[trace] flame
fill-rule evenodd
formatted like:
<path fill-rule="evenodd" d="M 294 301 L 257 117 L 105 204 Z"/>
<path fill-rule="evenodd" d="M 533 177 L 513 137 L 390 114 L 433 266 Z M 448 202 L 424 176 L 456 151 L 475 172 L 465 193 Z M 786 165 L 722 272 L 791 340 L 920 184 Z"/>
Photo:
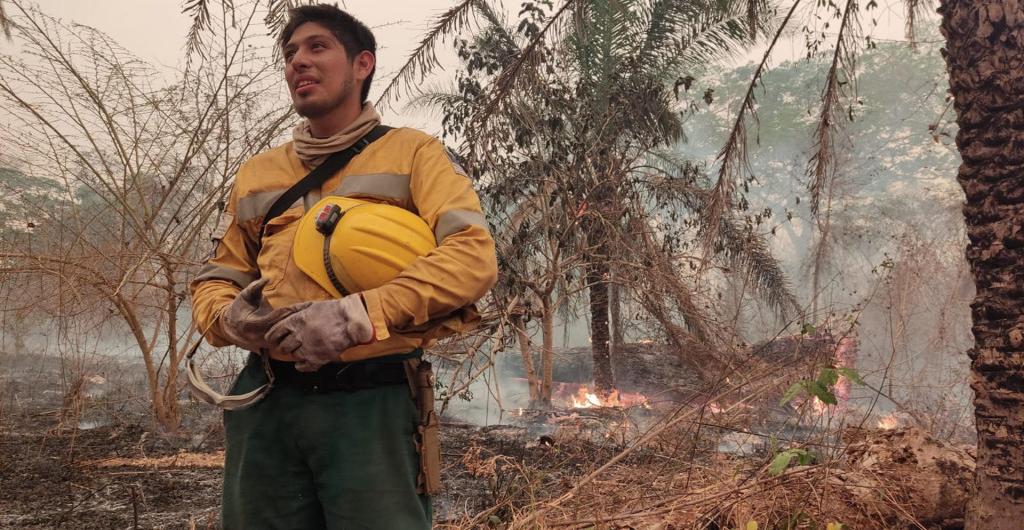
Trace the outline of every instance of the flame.
<path fill-rule="evenodd" d="M 894 413 L 891 413 L 881 419 L 877 423 L 877 428 L 884 430 L 891 430 L 896 428 L 899 424 L 898 420 Z"/>
<path fill-rule="evenodd" d="M 627 407 L 636 405 L 640 405 L 649 408 L 646 397 L 640 394 L 636 394 L 621 392 L 614 390 L 603 400 L 599 397 L 597 393 L 593 392 L 586 386 L 581 386 L 574 395 L 570 397 L 571 403 L 573 408 L 616 407 Z"/>
<path fill-rule="evenodd" d="M 818 398 L 816 397 L 812 397 L 812 410 L 814 414 L 818 416 L 822 416 L 826 414 L 829 410 L 829 406 Z"/>

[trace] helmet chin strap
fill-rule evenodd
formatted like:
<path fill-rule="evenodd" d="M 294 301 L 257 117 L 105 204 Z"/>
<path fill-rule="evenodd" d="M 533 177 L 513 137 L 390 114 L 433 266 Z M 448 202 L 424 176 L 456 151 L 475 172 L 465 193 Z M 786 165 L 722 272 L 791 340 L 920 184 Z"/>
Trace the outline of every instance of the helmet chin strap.
<path fill-rule="evenodd" d="M 333 235 L 333 230 L 329 233 L 325 234 L 323 248 L 323 260 L 327 275 L 332 284 L 342 297 L 346 296 L 350 294 L 344 287 L 336 275 L 330 254 L 330 242 Z"/>

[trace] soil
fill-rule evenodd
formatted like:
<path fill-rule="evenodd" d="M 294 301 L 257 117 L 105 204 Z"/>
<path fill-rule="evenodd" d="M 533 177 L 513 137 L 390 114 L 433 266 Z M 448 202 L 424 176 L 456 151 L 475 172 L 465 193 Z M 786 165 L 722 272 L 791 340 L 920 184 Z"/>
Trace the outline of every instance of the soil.
<path fill-rule="evenodd" d="M 434 498 L 435 525 L 440 529 L 505 528 L 544 509 L 543 525 L 609 528 L 737 528 L 757 519 L 763 528 L 783 527 L 796 513 L 822 528 L 829 521 L 847 521 L 851 528 L 961 528 L 973 467 L 973 454 L 910 428 L 845 430 L 842 448 L 827 460 L 792 467 L 779 477 L 766 472 L 777 443 L 785 442 L 766 435 L 765 419 L 786 411 L 724 402 L 698 409 L 678 402 L 654 408 L 525 411 L 505 425 L 482 427 L 445 421 L 442 428 L 444 493 Z M 217 409 L 183 400 L 183 434 L 161 433 L 150 424 L 138 379 L 109 380 L 111 374 L 131 372 L 122 367 L 88 376 L 77 400 L 64 400 L 57 361 L 0 355 L 0 529 L 109 529 L 218 528 L 223 456 L 223 434 Z M 632 446 L 643 433 L 659 427 L 658 419 L 679 405 L 674 414 L 689 414 L 694 418 Z M 825 433 L 806 431 L 826 443 Z M 614 459 L 597 477 L 592 472 Z"/>

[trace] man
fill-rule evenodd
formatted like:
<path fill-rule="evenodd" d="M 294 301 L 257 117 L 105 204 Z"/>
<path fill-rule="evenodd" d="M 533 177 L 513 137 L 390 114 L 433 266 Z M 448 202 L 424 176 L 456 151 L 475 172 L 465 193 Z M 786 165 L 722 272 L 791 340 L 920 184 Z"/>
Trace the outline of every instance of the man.
<path fill-rule="evenodd" d="M 366 100 L 375 68 L 375 40 L 368 27 L 332 5 L 293 8 L 281 38 L 286 80 L 297 113 L 305 119 L 293 130 L 293 141 L 253 157 L 240 168 L 215 237 L 214 254 L 191 285 L 194 319 L 210 343 L 268 351 L 275 384 L 266 396 L 250 408 L 225 412 L 226 452 L 222 519 L 225 529 L 430 528 L 430 499 L 416 492 L 419 460 L 412 437 L 418 417 L 404 373 L 395 369 L 441 333 L 437 328 L 458 318 L 496 282 L 495 249 L 470 180 L 437 139 L 409 128 L 393 129 L 370 144 L 337 173 L 265 225 L 261 238 L 261 223 L 272 203 L 330 154 L 345 149 L 379 125 L 380 117 Z M 437 246 L 383 286 L 336 298 L 295 266 L 292 250 L 299 218 L 323 197 L 335 195 L 398 206 L 415 213 L 433 230 Z M 253 355 L 231 390 L 234 395 L 250 392 L 268 380 L 259 356 Z"/>

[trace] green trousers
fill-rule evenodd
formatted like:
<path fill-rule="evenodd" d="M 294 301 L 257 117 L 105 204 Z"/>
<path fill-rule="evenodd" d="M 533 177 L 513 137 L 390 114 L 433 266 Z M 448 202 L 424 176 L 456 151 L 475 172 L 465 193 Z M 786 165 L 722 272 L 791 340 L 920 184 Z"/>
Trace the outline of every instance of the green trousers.
<path fill-rule="evenodd" d="M 412 437 L 418 416 L 407 385 L 399 384 L 349 392 L 317 393 L 294 386 L 275 386 L 264 399 L 248 409 L 225 412 L 226 452 L 222 510 L 223 526 L 226 530 L 427 529 L 431 527 L 430 498 L 415 493 L 419 462 Z M 251 391 L 267 380 L 261 364 L 250 362 L 242 371 L 231 392 L 235 394 Z"/>

